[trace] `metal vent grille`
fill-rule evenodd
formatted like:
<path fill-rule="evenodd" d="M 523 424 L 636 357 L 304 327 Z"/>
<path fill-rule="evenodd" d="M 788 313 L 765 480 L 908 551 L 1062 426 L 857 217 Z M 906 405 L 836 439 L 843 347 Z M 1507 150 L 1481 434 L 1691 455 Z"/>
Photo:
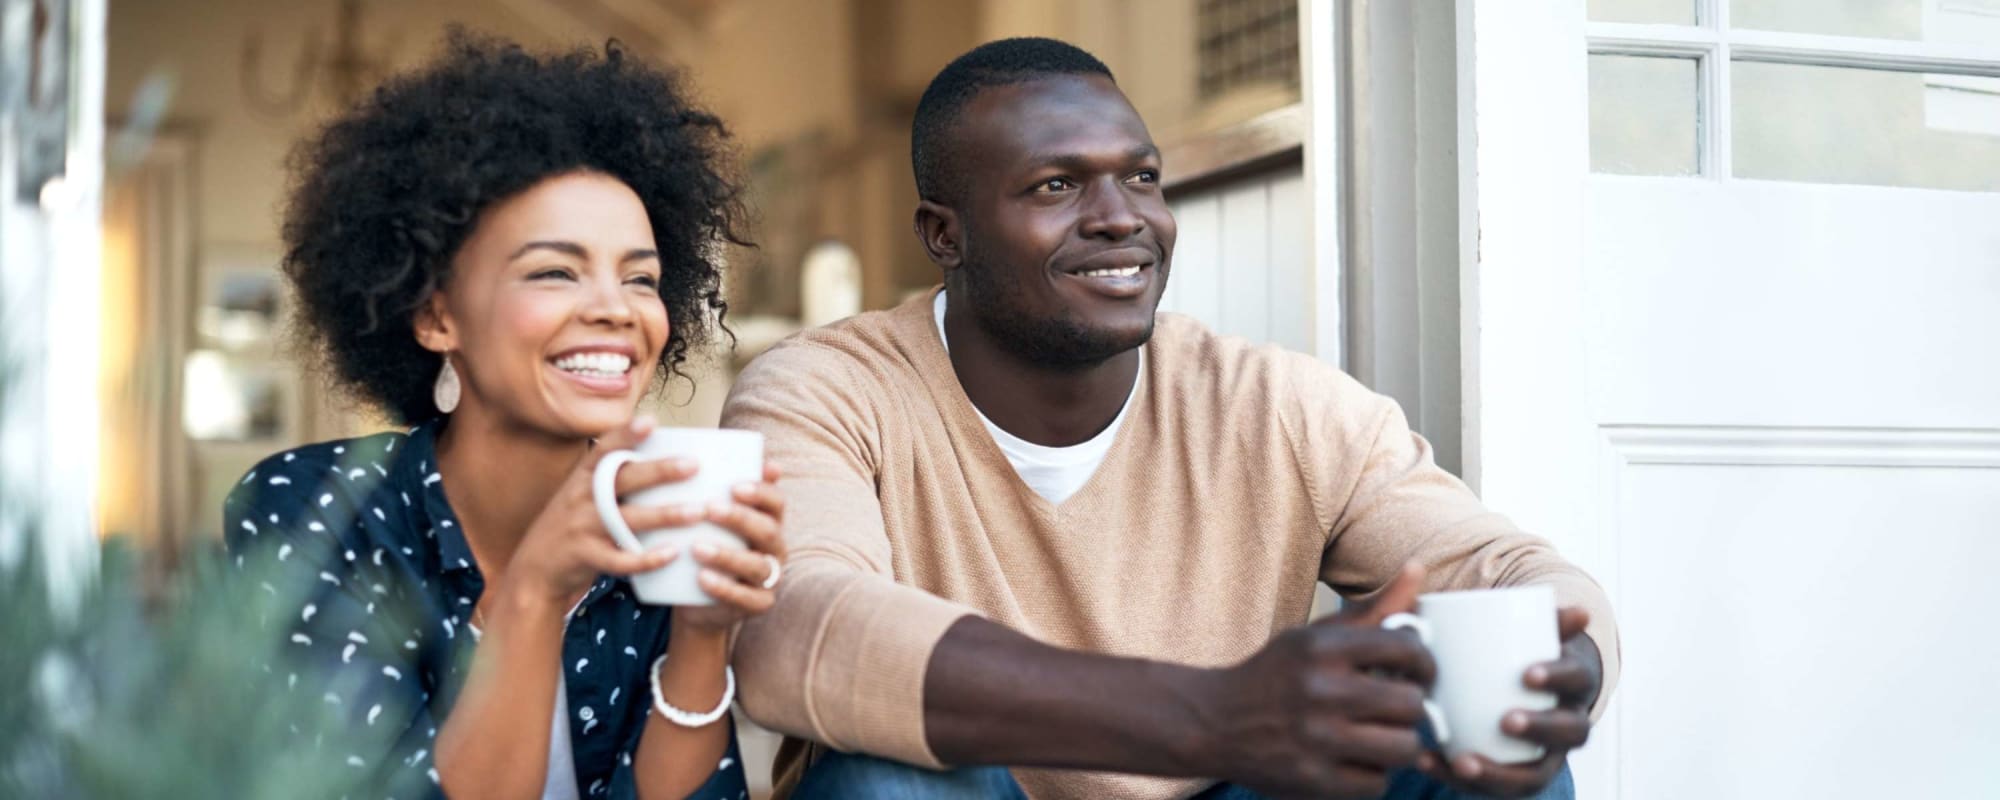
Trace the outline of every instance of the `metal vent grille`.
<path fill-rule="evenodd" d="M 1298 8 L 1296 0 L 1200 0 L 1198 26 L 1199 56 L 1199 87 L 1202 98 L 1215 98 L 1240 88 L 1259 85 L 1295 87 L 1299 84 L 1298 49 Z"/>

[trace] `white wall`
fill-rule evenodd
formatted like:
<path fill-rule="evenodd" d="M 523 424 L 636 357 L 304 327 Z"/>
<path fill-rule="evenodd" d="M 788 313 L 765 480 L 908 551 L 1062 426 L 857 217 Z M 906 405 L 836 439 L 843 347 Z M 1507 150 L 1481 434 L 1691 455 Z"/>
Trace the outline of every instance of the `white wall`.
<path fill-rule="evenodd" d="M 1272 342 L 1300 352 L 1314 353 L 1312 267 L 1307 248 L 1309 218 L 1304 200 L 1305 180 L 1298 164 L 1292 164 L 1176 196 L 1170 202 L 1179 228 L 1170 278 L 1160 310 L 1189 314 L 1220 332 L 1262 342 Z"/>

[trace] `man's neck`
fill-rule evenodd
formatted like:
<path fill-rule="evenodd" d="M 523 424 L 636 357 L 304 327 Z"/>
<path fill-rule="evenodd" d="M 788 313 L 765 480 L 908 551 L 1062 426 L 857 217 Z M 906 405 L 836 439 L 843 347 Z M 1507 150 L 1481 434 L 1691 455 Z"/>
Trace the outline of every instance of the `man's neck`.
<path fill-rule="evenodd" d="M 1109 427 L 1129 400 L 1139 373 L 1140 351 L 1136 347 L 1093 365 L 1053 367 L 1032 362 L 999 345 L 966 313 L 947 304 L 944 324 L 954 373 L 972 404 L 994 424 L 1016 437 L 1041 446 L 1062 447 L 1083 443 Z"/>
<path fill-rule="evenodd" d="M 587 449 L 587 443 L 539 435 L 505 423 L 464 405 L 453 416 L 438 440 L 437 453 L 445 494 L 489 585 L 498 580 L 528 529 Z"/>

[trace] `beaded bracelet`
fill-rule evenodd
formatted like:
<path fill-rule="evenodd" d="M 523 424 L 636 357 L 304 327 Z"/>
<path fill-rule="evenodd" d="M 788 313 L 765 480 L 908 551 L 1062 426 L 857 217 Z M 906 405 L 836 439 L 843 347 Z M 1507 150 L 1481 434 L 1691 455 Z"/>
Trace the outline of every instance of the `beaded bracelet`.
<path fill-rule="evenodd" d="M 727 713 L 735 695 L 735 681 L 732 668 L 725 666 L 725 690 L 719 704 L 711 711 L 699 714 L 674 707 L 665 700 L 660 686 L 659 671 L 668 656 L 662 654 L 653 663 L 650 673 L 651 688 L 655 709 L 673 724 L 687 728 L 699 728 L 714 723 Z"/>

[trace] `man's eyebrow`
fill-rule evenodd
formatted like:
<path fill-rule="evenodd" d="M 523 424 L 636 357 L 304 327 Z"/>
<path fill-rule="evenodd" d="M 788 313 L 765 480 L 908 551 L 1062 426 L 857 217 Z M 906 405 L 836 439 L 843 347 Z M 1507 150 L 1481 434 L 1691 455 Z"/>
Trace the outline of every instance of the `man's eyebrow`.
<path fill-rule="evenodd" d="M 1097 160 L 1085 154 L 1069 152 L 1031 154 L 1027 162 L 1035 168 L 1053 166 L 1068 170 L 1082 171 L 1096 165 Z M 1158 148 L 1151 144 L 1141 144 L 1128 149 L 1122 156 L 1127 161 L 1138 161 L 1150 159 L 1158 159 L 1160 155 Z"/>

